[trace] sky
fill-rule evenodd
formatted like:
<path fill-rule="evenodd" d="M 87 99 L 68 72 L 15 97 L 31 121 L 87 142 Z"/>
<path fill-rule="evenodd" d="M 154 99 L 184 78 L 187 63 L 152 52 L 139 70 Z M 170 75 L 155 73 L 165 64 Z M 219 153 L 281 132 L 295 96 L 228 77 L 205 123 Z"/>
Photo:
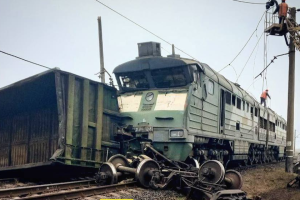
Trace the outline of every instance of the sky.
<path fill-rule="evenodd" d="M 0 50 L 52 68 L 56 67 L 94 80 L 99 80 L 95 74 L 99 71 L 100 66 L 99 51 L 98 28 L 97 18 L 101 15 L 102 21 L 104 56 L 105 69 L 111 73 L 115 67 L 127 61 L 135 59 L 138 55 L 137 43 L 152 41 L 161 43 L 163 57 L 171 53 L 171 46 L 163 41 L 130 22 L 94 0 L 0 0 Z M 265 10 L 265 6 L 258 4 L 247 4 L 229 0 L 191 0 L 187 1 L 179 0 L 154 0 L 150 1 L 134 0 L 99 0 L 103 3 L 151 31 L 170 43 L 183 50 L 196 59 L 209 65 L 217 71 L 228 65 L 243 47 L 255 29 Z M 272 99 L 267 104 L 280 115 L 286 118 L 287 114 L 288 74 L 288 56 L 279 57 L 268 69 L 266 79 L 260 78 L 253 84 L 253 78 L 261 72 L 265 65 L 265 59 L 268 64 L 274 56 L 289 52 L 283 37 L 267 36 L 266 41 L 263 36 L 254 50 L 254 48 L 264 30 L 264 18 L 246 47 L 232 64 L 220 73 L 233 82 L 237 82 L 259 100 L 262 90 L 268 88 Z M 0 53 L 0 88 L 46 70 L 42 68 Z M 300 135 L 300 81 L 299 60 L 300 54 L 296 52 L 295 122 L 295 128 Z M 300 8 L 300 0 L 286 0 L 289 6 Z M 264 3 L 268 0 L 247 0 L 256 3 Z M 184 53 L 176 50 L 176 54 L 187 57 Z M 300 136 L 295 144 L 300 149 Z M 264 56 L 264 45 L 267 49 L 267 56 Z M 300 11 L 297 15 L 300 19 Z"/>

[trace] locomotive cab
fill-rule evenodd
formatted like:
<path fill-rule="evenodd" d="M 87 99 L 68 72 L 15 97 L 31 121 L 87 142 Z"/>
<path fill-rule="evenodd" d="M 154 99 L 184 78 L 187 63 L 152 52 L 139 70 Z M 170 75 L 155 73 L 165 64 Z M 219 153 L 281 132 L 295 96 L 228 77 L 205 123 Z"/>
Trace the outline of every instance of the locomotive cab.
<path fill-rule="evenodd" d="M 122 131 L 125 135 L 131 135 L 136 138 L 140 138 L 151 141 L 153 146 L 159 151 L 171 159 L 184 161 L 192 150 L 194 140 L 193 136 L 188 134 L 187 125 L 187 120 L 188 114 L 186 109 L 191 95 L 195 95 L 200 99 L 202 98 L 201 79 L 201 66 L 197 61 L 188 59 L 183 59 L 175 55 L 164 57 L 160 55 L 160 43 L 149 42 L 139 44 L 139 55 L 136 59 L 120 65 L 114 69 L 120 92 L 118 99 L 120 112 L 123 114 L 123 121 L 126 126 Z"/>

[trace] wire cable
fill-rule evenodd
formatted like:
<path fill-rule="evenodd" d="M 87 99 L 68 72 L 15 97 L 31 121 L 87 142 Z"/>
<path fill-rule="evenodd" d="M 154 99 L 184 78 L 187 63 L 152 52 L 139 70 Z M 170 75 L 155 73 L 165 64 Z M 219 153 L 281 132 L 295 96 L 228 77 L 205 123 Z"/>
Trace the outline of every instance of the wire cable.
<path fill-rule="evenodd" d="M 256 48 L 262 37 L 264 33 L 265 32 L 263 32 L 260 37 L 255 46 L 248 59 L 243 68 L 236 81 L 237 83 L 239 78 L 240 77 L 248 63 L 254 52 Z"/>
<path fill-rule="evenodd" d="M 254 81 L 254 71 L 256 63 L 256 59 L 258 54 L 259 48 L 259 43 L 257 49 L 254 59 L 253 68 L 252 77 Z M 253 84 L 253 89 L 255 89 L 254 85 Z M 258 38 L 257 36 L 257 40 L 258 42 Z"/>
<path fill-rule="evenodd" d="M 161 48 L 162 49 L 169 54 L 171 54 L 169 51 L 164 48 L 163 47 L 162 45 Z"/>
<path fill-rule="evenodd" d="M 14 55 L 8 53 L 0 50 L 0 53 L 2 53 L 16 58 L 24 61 L 38 66 L 49 69 L 53 69 L 52 68 L 39 64 L 25 59 Z"/>
<path fill-rule="evenodd" d="M 172 43 L 169 42 L 156 34 L 149 30 L 137 23 L 127 17 L 110 7 L 103 3 L 98 0 L 96 0 L 96 1 L 104 6 L 114 12 L 131 22 L 137 26 L 141 28 L 151 34 L 168 44 L 172 46 Z M 174 45 L 175 49 L 176 49 L 180 51 L 193 59 L 196 60 L 194 57 L 182 50 L 175 46 Z"/>
<path fill-rule="evenodd" d="M 263 72 L 273 63 L 274 63 L 274 60 L 281 56 L 287 55 L 290 53 L 284 53 L 286 54 L 282 54 L 275 56 L 274 57 L 270 62 L 263 70 L 263 71 L 259 72 L 261 73 L 259 74 L 255 77 L 255 79 L 260 76 L 261 76 Z"/>
<path fill-rule="evenodd" d="M 264 4 L 264 5 L 267 3 L 262 3 L 250 2 L 237 0 L 232 0 L 234 1 L 242 3 L 253 4 L 260 5 Z"/>
<path fill-rule="evenodd" d="M 217 72 L 219 73 L 223 70 L 225 69 L 233 63 L 245 48 L 248 44 L 252 37 L 253 37 L 254 33 L 256 33 L 259 26 L 263 18 L 266 13 L 266 12 L 265 10 L 257 25 L 255 29 L 245 44 L 239 52 L 229 64 L 224 67 L 220 70 Z"/>

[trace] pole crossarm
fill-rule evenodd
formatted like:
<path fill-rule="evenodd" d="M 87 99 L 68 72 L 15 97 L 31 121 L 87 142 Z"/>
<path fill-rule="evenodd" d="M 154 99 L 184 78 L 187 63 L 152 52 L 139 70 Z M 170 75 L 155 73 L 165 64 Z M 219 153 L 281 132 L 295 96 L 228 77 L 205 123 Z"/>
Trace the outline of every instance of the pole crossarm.
<path fill-rule="evenodd" d="M 286 54 L 282 54 L 275 56 L 274 57 L 266 67 L 253 79 L 255 79 L 260 76 L 261 76 L 264 71 L 273 63 L 274 63 L 274 60 L 281 56 L 287 55 L 290 53 L 284 53 Z"/>
<path fill-rule="evenodd" d="M 290 36 L 293 40 L 295 46 L 298 51 L 300 51 L 300 27 L 294 19 L 295 18 L 287 18 L 286 20 L 287 28 L 290 34 Z"/>

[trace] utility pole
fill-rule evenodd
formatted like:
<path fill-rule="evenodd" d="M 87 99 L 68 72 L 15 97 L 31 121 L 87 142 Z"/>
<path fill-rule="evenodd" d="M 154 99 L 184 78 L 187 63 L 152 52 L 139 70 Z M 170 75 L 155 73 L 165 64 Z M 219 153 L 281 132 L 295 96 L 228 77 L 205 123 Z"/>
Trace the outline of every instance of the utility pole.
<path fill-rule="evenodd" d="M 289 48 L 289 69 L 288 90 L 288 99 L 287 120 L 287 127 L 286 148 L 286 156 L 287 154 L 286 161 L 286 172 L 291 173 L 293 173 L 293 159 L 294 131 L 294 102 L 295 82 L 295 48 L 294 41 L 295 33 L 291 32 Z M 294 19 L 296 22 L 296 8 L 290 8 L 290 17 Z"/>
<path fill-rule="evenodd" d="M 295 146 L 296 142 L 297 135 L 296 134 L 296 129 L 294 132 L 294 156 L 296 156 Z"/>
<path fill-rule="evenodd" d="M 105 74 L 104 61 L 103 48 L 102 31 L 101 17 L 98 17 L 98 24 L 99 40 L 99 44 L 100 60 L 100 79 L 102 83 L 105 83 Z"/>

